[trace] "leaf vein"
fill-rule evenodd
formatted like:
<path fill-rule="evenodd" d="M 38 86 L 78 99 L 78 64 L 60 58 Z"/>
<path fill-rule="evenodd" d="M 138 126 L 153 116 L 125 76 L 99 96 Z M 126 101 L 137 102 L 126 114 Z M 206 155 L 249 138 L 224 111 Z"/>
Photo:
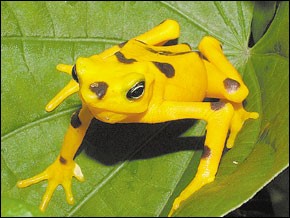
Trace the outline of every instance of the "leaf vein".
<path fill-rule="evenodd" d="M 66 110 L 62 111 L 59 112 L 36 120 L 19 127 L 10 132 L 6 133 L 5 135 L 1 136 L 1 142 L 5 141 L 6 140 L 16 134 L 17 134 L 22 131 L 26 129 L 30 128 L 48 120 L 62 116 L 67 115 L 65 114 L 70 113 L 76 110 L 79 106 L 71 108 L 70 108 Z"/>
<path fill-rule="evenodd" d="M 213 36 L 217 37 L 217 38 L 219 37 L 215 34 L 209 29 L 203 26 L 190 17 L 182 11 L 179 9 L 175 7 L 168 2 L 162 1 L 159 2 L 163 4 L 172 10 L 176 12 L 185 18 L 201 30 L 202 30 L 209 33 Z"/>
<path fill-rule="evenodd" d="M 55 28 L 55 24 L 54 24 L 52 16 L 47 5 L 48 3 L 49 2 L 45 2 L 45 8 L 47 11 L 47 13 L 51 21 L 52 25 L 53 36 L 57 35 L 56 34 Z"/>
<path fill-rule="evenodd" d="M 227 17 L 223 10 L 221 5 L 220 4 L 222 3 L 214 1 L 214 3 L 221 17 L 224 21 L 227 26 L 230 27 L 231 31 L 232 31 L 233 35 L 239 44 L 240 46 L 241 44 L 239 37 L 238 39 L 238 34 L 235 28 L 228 18 Z M 239 49 L 240 48 L 235 45 L 232 46 L 237 49 L 238 51 Z"/>
<path fill-rule="evenodd" d="M 214 37 L 220 41 L 224 43 L 226 42 L 228 44 L 234 48 L 237 48 L 237 46 L 228 41 L 225 41 L 223 38 L 216 34 L 214 32 L 204 26 L 201 21 L 199 24 L 198 19 L 199 18 L 194 18 L 194 19 L 186 14 L 182 11 L 172 5 L 168 2 L 162 1 L 159 2 L 163 4 L 180 15 L 185 18 L 198 28 L 203 31 L 204 31 L 210 35 Z"/>
<path fill-rule="evenodd" d="M 21 36 L 23 36 L 23 32 L 20 25 L 17 17 L 12 8 L 14 8 L 9 6 L 11 5 L 7 4 L 9 11 L 11 11 L 11 12 L 14 17 L 16 21 L 16 24 L 19 30 Z"/>
<path fill-rule="evenodd" d="M 42 37 L 24 36 L 5 36 L 1 37 L 1 40 L 14 40 L 33 41 L 48 41 L 73 42 L 98 42 L 105 43 L 118 44 L 124 41 L 125 41 L 125 39 L 113 38 L 102 38 L 94 37 L 96 38 L 91 38 L 73 37 L 75 38 L 69 37 L 62 37 L 64 38 L 58 37 Z"/>

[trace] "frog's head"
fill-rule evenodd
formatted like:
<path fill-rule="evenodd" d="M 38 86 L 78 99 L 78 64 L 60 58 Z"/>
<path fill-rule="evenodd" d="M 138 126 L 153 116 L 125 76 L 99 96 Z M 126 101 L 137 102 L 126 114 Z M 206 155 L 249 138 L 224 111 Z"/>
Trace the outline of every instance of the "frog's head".
<path fill-rule="evenodd" d="M 140 114 L 146 111 L 150 102 L 152 94 L 152 86 L 154 79 L 152 75 L 148 71 L 148 66 L 146 62 L 121 63 L 112 59 L 104 60 L 94 57 L 94 59 L 88 58 L 78 58 L 78 59 L 72 70 L 72 76 L 79 84 L 79 93 L 83 102 L 89 109 L 95 117 L 106 122 L 118 122 L 127 118 L 130 116 Z"/>

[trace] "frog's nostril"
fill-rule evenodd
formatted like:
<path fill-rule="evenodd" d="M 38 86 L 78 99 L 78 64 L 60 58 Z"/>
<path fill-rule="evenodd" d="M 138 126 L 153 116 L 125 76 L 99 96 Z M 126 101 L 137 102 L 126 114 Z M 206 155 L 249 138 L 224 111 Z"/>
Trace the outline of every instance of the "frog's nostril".
<path fill-rule="evenodd" d="M 90 85 L 90 90 L 96 94 L 98 98 L 98 99 L 102 99 L 106 93 L 108 87 L 107 83 L 103 82 L 95 82 Z"/>

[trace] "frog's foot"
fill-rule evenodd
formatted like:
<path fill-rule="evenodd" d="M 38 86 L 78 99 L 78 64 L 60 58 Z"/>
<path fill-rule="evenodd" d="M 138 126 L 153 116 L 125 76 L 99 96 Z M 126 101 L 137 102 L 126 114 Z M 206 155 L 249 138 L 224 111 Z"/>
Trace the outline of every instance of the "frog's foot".
<path fill-rule="evenodd" d="M 189 198 L 189 197 L 203 186 L 208 183 L 212 182 L 212 181 L 216 178 L 212 177 L 205 178 L 201 176 L 196 176 L 190 183 L 181 193 L 174 201 L 173 205 L 168 215 L 168 217 L 171 217 L 174 212 L 178 209 L 181 203 Z"/>
<path fill-rule="evenodd" d="M 69 204 L 73 204 L 74 200 L 73 195 L 71 189 L 71 181 L 73 176 L 77 178 L 80 181 L 84 181 L 84 177 L 79 166 L 73 161 L 69 162 L 64 162 L 62 158 L 58 157 L 54 163 L 49 166 L 46 170 L 39 174 L 33 177 L 24 180 L 18 181 L 17 185 L 19 188 L 23 188 L 39 182 L 43 180 L 48 180 L 48 185 L 45 193 L 43 196 L 42 201 L 39 207 L 41 211 L 45 211 L 46 208 L 54 192 L 58 185 L 62 185 L 65 191 L 66 199 Z"/>
<path fill-rule="evenodd" d="M 172 207 L 168 215 L 168 217 L 171 217 L 174 212 L 178 209 L 182 201 L 179 197 L 175 199 Z"/>
<path fill-rule="evenodd" d="M 241 129 L 245 121 L 250 118 L 255 119 L 257 119 L 259 116 L 260 115 L 256 112 L 249 112 L 244 109 L 242 103 L 232 103 L 232 104 L 234 108 L 234 114 L 231 122 L 230 129 L 230 133 L 226 144 L 227 148 L 232 148 L 234 144 L 234 142 L 238 133 Z"/>
<path fill-rule="evenodd" d="M 182 195 L 183 191 L 179 196 L 180 197 L 177 197 L 174 201 L 171 209 L 168 215 L 168 217 L 171 217 L 175 211 L 179 208 L 181 203 L 189 197 L 187 196 Z"/>

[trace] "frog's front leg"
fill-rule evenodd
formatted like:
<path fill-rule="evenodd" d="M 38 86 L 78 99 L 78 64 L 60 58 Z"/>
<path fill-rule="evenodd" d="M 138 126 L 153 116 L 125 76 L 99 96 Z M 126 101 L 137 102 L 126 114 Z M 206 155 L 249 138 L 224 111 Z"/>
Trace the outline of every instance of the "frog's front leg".
<path fill-rule="evenodd" d="M 204 151 L 195 177 L 192 181 L 175 200 L 169 215 L 170 216 L 178 209 L 181 202 L 185 200 L 196 191 L 206 184 L 211 182 L 214 180 L 222 154 L 225 142 L 234 112 L 234 109 L 231 103 L 219 102 L 164 102 L 156 110 L 158 121 L 161 122 L 171 120 L 184 119 L 188 118 L 197 119 L 204 119 L 207 123 L 207 132 L 204 147 Z"/>
<path fill-rule="evenodd" d="M 73 176 L 77 178 L 79 181 L 83 181 L 84 179 L 83 175 L 79 166 L 75 163 L 73 159 L 78 149 L 82 142 L 84 136 L 91 121 L 93 117 L 86 107 L 84 107 L 73 114 L 71 118 L 71 122 L 68 130 L 65 136 L 61 151 L 56 160 L 45 170 L 41 173 L 31 178 L 20 181 L 16 184 L 19 188 L 23 188 L 39 182 L 44 180 L 48 180 L 48 185 L 45 193 L 43 196 L 42 201 L 39 207 L 41 211 L 45 210 L 54 192 L 58 185 L 62 185 L 65 191 L 67 201 L 70 205 L 74 203 L 74 201 L 71 189 L 71 181 Z"/>

